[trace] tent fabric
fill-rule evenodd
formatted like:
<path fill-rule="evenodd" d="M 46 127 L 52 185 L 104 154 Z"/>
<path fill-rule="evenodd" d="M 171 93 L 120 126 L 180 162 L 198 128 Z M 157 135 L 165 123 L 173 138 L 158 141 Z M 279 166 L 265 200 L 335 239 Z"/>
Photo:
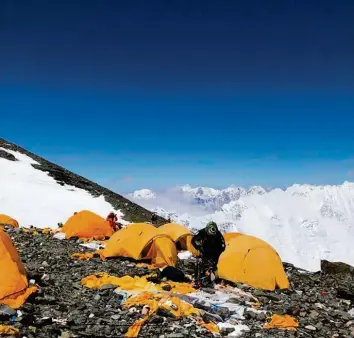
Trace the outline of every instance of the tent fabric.
<path fill-rule="evenodd" d="M 0 325 L 0 335 L 18 335 L 20 331 L 18 331 L 20 330 L 11 326 L 4 325 Z"/>
<path fill-rule="evenodd" d="M 177 254 L 173 240 L 168 236 L 160 233 L 158 229 L 149 224 L 143 223 L 137 223 L 126 226 L 127 227 L 117 232 L 107 241 L 106 246 L 101 255 L 103 258 L 114 257 L 124 257 L 136 260 L 151 260 L 154 265 L 158 265 L 160 267 L 168 265 L 175 266 L 177 259 Z"/>
<path fill-rule="evenodd" d="M 163 288 L 166 284 L 172 287 L 170 291 L 175 293 L 182 294 L 186 294 L 191 293 L 196 291 L 191 285 L 187 283 L 183 283 L 168 281 L 166 283 L 156 284 L 148 281 L 146 276 L 141 277 L 137 276 L 133 277 L 129 276 L 118 277 L 110 275 L 104 272 L 101 272 L 94 275 L 90 275 L 85 277 L 81 280 L 81 285 L 85 286 L 92 289 L 101 289 L 105 285 L 109 284 L 114 285 L 118 287 L 122 290 L 128 291 L 133 293 L 137 292 L 139 293 L 143 291 L 154 292 L 164 292 Z"/>
<path fill-rule="evenodd" d="M 77 213 L 70 217 L 64 225 L 61 231 L 66 234 L 66 238 L 76 237 L 83 238 L 103 239 L 106 237 L 111 237 L 113 233 L 113 230 L 105 219 L 98 215 L 88 210 L 84 210 Z"/>
<path fill-rule="evenodd" d="M 198 256 L 199 254 L 198 250 L 195 249 L 191 243 L 191 242 L 193 235 L 191 231 L 187 228 L 180 224 L 174 223 L 168 223 L 158 228 L 159 231 L 163 234 L 167 235 L 172 238 L 175 243 L 179 243 L 182 250 L 186 250 L 191 252 L 194 256 Z"/>
<path fill-rule="evenodd" d="M 154 294 L 146 292 L 131 298 L 122 303 L 124 307 L 129 308 L 137 306 L 148 306 L 150 310 L 143 319 L 138 319 L 128 330 L 124 337 L 134 338 L 138 337 L 141 329 L 148 319 L 152 317 L 160 309 L 169 313 L 175 318 L 187 317 L 192 316 L 200 316 L 200 311 L 192 306 L 192 305 L 176 297 L 171 296 L 164 294 Z"/>
<path fill-rule="evenodd" d="M 294 331 L 299 327 L 299 323 L 296 318 L 293 317 L 288 315 L 283 315 L 273 314 L 272 318 L 271 316 L 271 321 L 263 326 L 267 329 L 279 328 L 280 329 Z"/>
<path fill-rule="evenodd" d="M 176 247 L 172 240 L 168 237 L 163 236 L 159 236 L 154 238 L 145 259 L 149 259 L 154 266 L 159 267 L 171 266 L 175 266 L 177 262 L 177 252 Z"/>
<path fill-rule="evenodd" d="M 5 304 L 13 308 L 19 308 L 25 301 L 30 294 L 36 291 L 36 287 L 28 288 L 28 283 L 25 270 L 17 251 L 8 235 L 0 228 L 0 303 Z"/>
<path fill-rule="evenodd" d="M 19 223 L 16 220 L 9 216 L 4 214 L 0 214 L 0 226 L 4 225 L 8 225 L 14 227 L 14 228 L 18 228 L 19 227 Z"/>
<path fill-rule="evenodd" d="M 239 282 L 247 284 L 255 288 L 270 290 L 275 290 L 276 288 L 285 289 L 289 288 L 289 282 L 284 270 L 281 259 L 277 253 L 269 244 L 262 240 L 252 236 L 241 234 L 236 235 L 230 235 L 226 236 L 227 240 L 225 250 L 220 257 L 218 265 L 218 276 L 223 279 L 233 282 Z"/>
<path fill-rule="evenodd" d="M 223 235 L 225 242 L 226 243 L 227 243 L 231 240 L 238 237 L 243 235 L 242 233 L 232 232 L 230 233 L 224 233 Z"/>
<path fill-rule="evenodd" d="M 174 242 L 178 242 L 181 238 L 188 236 L 191 236 L 192 234 L 189 230 L 182 225 L 175 223 L 168 223 L 158 228 L 160 232 L 169 236 L 173 239 Z"/>

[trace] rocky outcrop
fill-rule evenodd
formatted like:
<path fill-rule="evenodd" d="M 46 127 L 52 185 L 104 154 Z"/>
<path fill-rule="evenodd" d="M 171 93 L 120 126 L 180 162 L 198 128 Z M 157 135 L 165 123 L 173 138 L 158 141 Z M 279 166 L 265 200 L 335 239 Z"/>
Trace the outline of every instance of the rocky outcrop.
<path fill-rule="evenodd" d="M 339 262 L 330 262 L 326 260 L 321 260 L 321 271 L 326 274 L 329 275 L 348 275 L 352 277 L 354 277 L 354 268 L 351 266 L 345 263 Z"/>
<path fill-rule="evenodd" d="M 10 161 L 17 161 L 16 157 L 13 155 L 1 149 L 0 150 L 0 158 L 3 158 Z"/>

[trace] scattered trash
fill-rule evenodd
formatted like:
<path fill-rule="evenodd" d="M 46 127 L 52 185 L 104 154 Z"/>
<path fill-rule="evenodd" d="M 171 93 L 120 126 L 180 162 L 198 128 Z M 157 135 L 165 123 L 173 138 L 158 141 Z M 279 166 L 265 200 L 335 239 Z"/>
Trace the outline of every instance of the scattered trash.
<path fill-rule="evenodd" d="M 149 314 L 150 308 L 149 306 L 145 305 L 143 308 L 141 313 L 143 314 L 141 315 L 145 315 Z"/>
<path fill-rule="evenodd" d="M 80 245 L 80 246 L 88 248 L 94 250 L 99 250 L 104 248 L 105 246 L 105 244 L 101 242 L 93 241 L 92 242 L 81 244 Z"/>
<path fill-rule="evenodd" d="M 121 303 L 125 301 L 129 296 L 128 292 L 118 289 L 115 289 L 114 292 L 116 294 L 119 296 L 120 300 Z"/>
<path fill-rule="evenodd" d="M 0 335 L 17 335 L 19 334 L 19 330 L 16 328 L 14 328 L 10 326 L 4 325 L 0 325 Z"/>
<path fill-rule="evenodd" d="M 245 332 L 243 331 L 248 331 L 251 329 L 247 326 L 242 324 L 238 324 L 234 325 L 229 323 L 219 323 L 218 326 L 221 332 L 222 331 L 229 329 L 233 330 L 226 336 L 231 337 L 239 337 Z"/>
<path fill-rule="evenodd" d="M 272 315 L 270 323 L 265 324 L 264 328 L 269 329 L 276 328 L 288 330 L 295 331 L 299 324 L 297 320 L 295 318 L 288 315 L 282 315 L 274 314 Z"/>
<path fill-rule="evenodd" d="M 181 260 L 185 260 L 189 259 L 193 256 L 191 252 L 187 251 L 183 251 L 178 253 L 178 258 Z"/>
<path fill-rule="evenodd" d="M 64 240 L 66 238 L 66 234 L 61 232 L 56 233 L 54 236 L 53 234 L 53 238 L 60 240 Z"/>
<path fill-rule="evenodd" d="M 94 257 L 94 253 L 75 253 L 71 255 L 72 260 L 73 259 L 84 260 L 88 260 Z"/>

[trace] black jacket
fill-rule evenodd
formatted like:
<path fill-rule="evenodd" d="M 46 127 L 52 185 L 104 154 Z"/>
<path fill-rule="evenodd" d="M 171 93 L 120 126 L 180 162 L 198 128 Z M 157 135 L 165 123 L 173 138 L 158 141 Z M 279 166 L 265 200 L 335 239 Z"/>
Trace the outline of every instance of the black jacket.
<path fill-rule="evenodd" d="M 219 230 L 213 237 L 208 235 L 205 229 L 202 229 L 193 237 L 191 242 L 194 247 L 201 252 L 201 253 L 205 258 L 213 260 L 217 265 L 219 257 L 226 248 L 224 237 Z"/>

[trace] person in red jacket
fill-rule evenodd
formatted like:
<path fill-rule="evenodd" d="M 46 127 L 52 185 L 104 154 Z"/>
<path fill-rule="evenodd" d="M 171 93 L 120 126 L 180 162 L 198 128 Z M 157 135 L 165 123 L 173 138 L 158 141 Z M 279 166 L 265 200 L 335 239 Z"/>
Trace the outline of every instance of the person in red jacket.
<path fill-rule="evenodd" d="M 119 225 L 117 223 L 118 219 L 116 214 L 112 212 L 110 213 L 109 214 L 106 219 L 108 221 L 114 232 L 120 229 Z"/>

